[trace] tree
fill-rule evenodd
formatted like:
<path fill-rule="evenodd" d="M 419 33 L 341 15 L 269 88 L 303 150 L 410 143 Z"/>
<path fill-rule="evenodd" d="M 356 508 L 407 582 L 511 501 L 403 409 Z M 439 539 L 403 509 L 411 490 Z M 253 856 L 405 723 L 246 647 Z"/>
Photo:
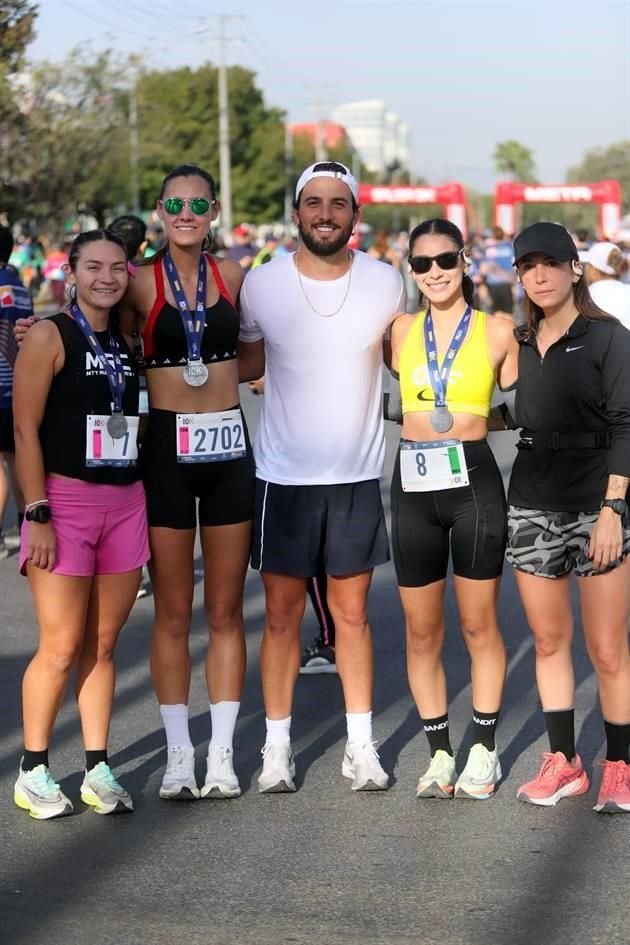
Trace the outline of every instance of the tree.
<path fill-rule="evenodd" d="M 142 205 L 148 207 L 154 205 L 162 178 L 172 167 L 184 162 L 197 163 L 213 174 L 219 185 L 218 102 L 216 68 L 208 64 L 194 71 L 188 68 L 165 72 L 151 72 L 140 77 L 137 85 Z M 234 219 L 256 222 L 282 218 L 284 194 L 284 126 L 282 111 L 265 106 L 262 94 L 255 84 L 255 74 L 240 67 L 231 67 L 228 71 L 231 174 Z"/>
<path fill-rule="evenodd" d="M 493 160 L 497 171 L 501 174 L 506 174 L 516 181 L 531 183 L 536 182 L 535 163 L 532 151 L 517 141 L 511 139 L 497 144 L 493 156 Z"/>
<path fill-rule="evenodd" d="M 630 138 L 612 144 L 605 148 L 596 148 L 587 152 L 580 163 L 568 171 L 566 180 L 570 183 L 588 183 L 606 179 L 618 180 L 621 186 L 624 213 L 630 212 Z"/>
<path fill-rule="evenodd" d="M 6 70 L 6 74 L 14 72 L 23 66 L 25 53 L 27 46 L 34 38 L 35 34 L 34 27 L 37 14 L 37 7 L 26 0 L 0 0 L 0 70 Z"/>
<path fill-rule="evenodd" d="M 12 183 L 8 168 L 9 160 L 24 139 L 24 120 L 19 108 L 15 79 L 16 71 L 22 67 L 27 46 L 34 37 L 34 25 L 37 14 L 36 7 L 25 0 L 0 0 L 0 180 L 4 189 Z M 9 208 L 4 192 L 0 212 L 6 213 Z"/>
<path fill-rule="evenodd" d="M 82 51 L 75 49 L 61 64 L 43 63 L 25 76 L 21 88 L 21 105 L 18 124 L 14 129 L 14 146 L 4 156 L 5 187 L 3 194 L 3 208 L 12 219 L 21 219 L 27 214 L 36 225 L 49 224 L 59 233 L 66 219 L 81 210 L 91 213 L 102 223 L 107 209 L 127 200 L 129 174 L 128 139 L 125 106 L 125 90 L 120 78 L 120 64 L 107 52 L 96 54 L 88 49 Z"/>

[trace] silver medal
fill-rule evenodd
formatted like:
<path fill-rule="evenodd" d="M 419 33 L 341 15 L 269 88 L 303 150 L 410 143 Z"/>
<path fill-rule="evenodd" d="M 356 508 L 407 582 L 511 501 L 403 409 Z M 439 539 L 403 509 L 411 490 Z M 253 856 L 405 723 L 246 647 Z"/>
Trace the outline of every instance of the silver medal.
<path fill-rule="evenodd" d="M 122 439 L 128 431 L 128 421 L 122 412 L 115 412 L 107 419 L 107 431 L 113 439 Z"/>
<path fill-rule="evenodd" d="M 208 367 L 200 360 L 189 360 L 184 368 L 184 379 L 187 384 L 192 387 L 199 387 L 206 383 L 208 376 Z"/>
<path fill-rule="evenodd" d="M 454 421 L 453 415 L 451 413 L 445 405 L 441 406 L 436 406 L 431 414 L 430 420 L 433 430 L 439 433 L 446 433 L 452 428 Z"/>

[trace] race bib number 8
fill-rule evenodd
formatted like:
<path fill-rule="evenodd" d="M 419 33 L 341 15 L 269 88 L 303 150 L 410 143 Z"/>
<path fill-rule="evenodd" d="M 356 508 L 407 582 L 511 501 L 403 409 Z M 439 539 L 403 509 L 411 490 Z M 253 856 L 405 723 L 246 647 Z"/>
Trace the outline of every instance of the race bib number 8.
<path fill-rule="evenodd" d="M 420 442 L 402 441 L 400 445 L 400 462 L 402 487 L 404 492 L 423 492 L 459 488 L 469 484 L 468 472 L 462 442 L 457 440 L 441 440 L 443 441 Z"/>
<path fill-rule="evenodd" d="M 194 414 L 177 414 L 176 425 L 177 460 L 181 463 L 226 461 L 246 457 L 246 444 L 243 420 L 240 410 L 235 409 L 230 411 Z"/>
<path fill-rule="evenodd" d="M 126 417 L 127 423 L 127 432 L 119 438 L 113 438 L 107 429 L 107 423 L 110 417 L 106 415 L 88 415 L 86 429 L 86 467 L 122 467 L 135 466 L 138 459 L 138 437 L 139 417 Z"/>

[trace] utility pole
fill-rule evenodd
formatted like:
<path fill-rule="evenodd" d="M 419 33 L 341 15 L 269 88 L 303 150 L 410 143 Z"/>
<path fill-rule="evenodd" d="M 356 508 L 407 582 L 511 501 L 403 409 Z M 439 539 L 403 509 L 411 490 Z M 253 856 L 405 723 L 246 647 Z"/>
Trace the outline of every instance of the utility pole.
<path fill-rule="evenodd" d="M 233 227 L 232 214 L 230 137 L 229 136 L 229 114 L 228 91 L 226 64 L 226 46 L 229 40 L 225 32 L 225 25 L 227 21 L 236 17 L 222 14 L 218 16 L 219 28 L 219 49 L 218 90 L 219 126 L 220 194 L 222 228 L 230 233 Z"/>
<path fill-rule="evenodd" d="M 284 212 L 284 220 L 285 236 L 288 236 L 292 220 L 293 194 L 293 135 L 288 123 L 285 123 L 285 189 Z"/>
<path fill-rule="evenodd" d="M 133 213 L 137 215 L 140 211 L 139 170 L 138 135 L 137 85 L 137 73 L 134 69 L 130 91 L 129 104 L 129 134 L 130 156 L 130 177 L 131 205 Z"/>
<path fill-rule="evenodd" d="M 314 89 L 316 92 L 314 99 L 310 104 L 315 110 L 315 160 L 318 162 L 325 161 L 327 157 L 323 112 L 324 106 L 329 104 L 326 100 L 324 93 L 334 87 L 329 84 L 309 84 L 304 85 L 308 89 Z"/>

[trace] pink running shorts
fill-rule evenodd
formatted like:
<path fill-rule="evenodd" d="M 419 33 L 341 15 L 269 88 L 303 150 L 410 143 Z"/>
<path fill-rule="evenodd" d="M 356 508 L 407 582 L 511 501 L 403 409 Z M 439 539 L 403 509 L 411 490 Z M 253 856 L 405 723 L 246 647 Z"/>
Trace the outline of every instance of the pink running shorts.
<path fill-rule="evenodd" d="M 144 489 L 141 482 L 112 486 L 56 477 L 46 477 L 46 493 L 49 500 L 56 539 L 56 562 L 53 573 L 69 576 L 90 576 L 128 572 L 144 565 L 149 558 L 148 532 Z M 20 573 L 26 574 L 28 529 L 31 524 L 24 519 L 21 532 Z"/>

